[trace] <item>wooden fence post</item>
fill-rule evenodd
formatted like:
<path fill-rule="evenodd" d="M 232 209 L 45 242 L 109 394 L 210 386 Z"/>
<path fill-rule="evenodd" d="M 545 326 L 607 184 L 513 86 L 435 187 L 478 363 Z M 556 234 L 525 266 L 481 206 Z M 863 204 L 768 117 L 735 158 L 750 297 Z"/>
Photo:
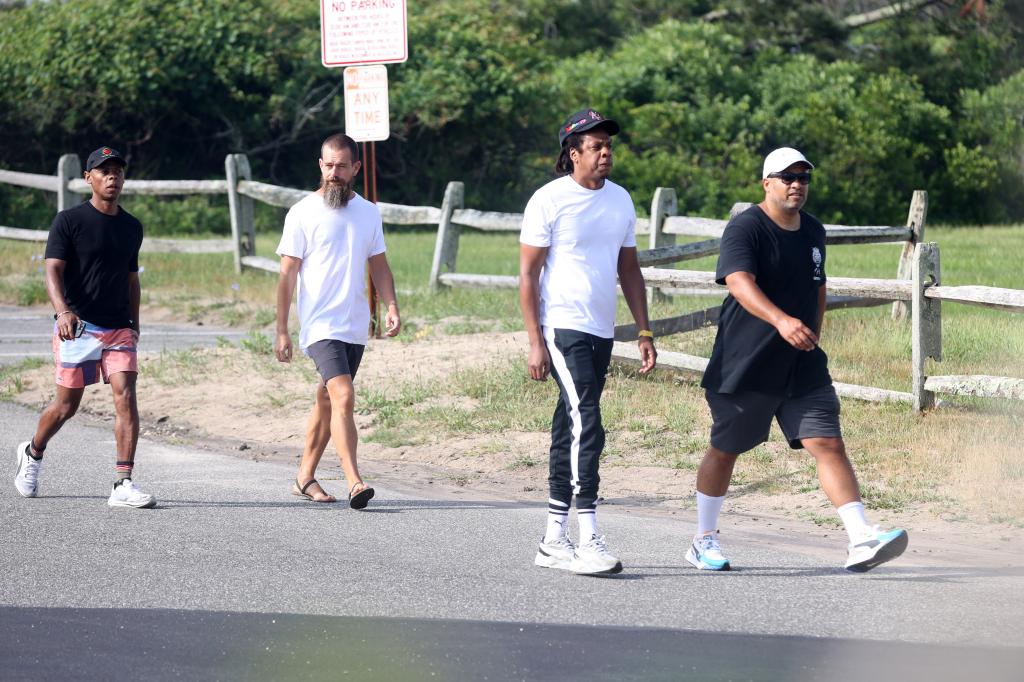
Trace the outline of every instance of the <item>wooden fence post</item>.
<path fill-rule="evenodd" d="M 911 275 L 912 283 L 912 383 L 913 409 L 918 412 L 934 406 L 935 396 L 933 392 L 925 390 L 925 363 L 928 356 L 937 361 L 941 360 L 941 303 L 939 299 L 927 298 L 924 294 L 926 287 L 941 284 L 939 249 L 937 243 L 918 243 L 914 250 Z"/>
<path fill-rule="evenodd" d="M 236 273 L 242 273 L 242 255 L 255 255 L 255 237 L 253 199 L 237 192 L 237 183 L 241 180 L 251 180 L 251 169 L 245 154 L 229 154 L 225 160 L 225 169 L 228 188 L 228 197 L 232 237 L 234 248 L 234 264 Z"/>
<path fill-rule="evenodd" d="M 69 190 L 68 181 L 84 177 L 80 158 L 75 154 L 64 154 L 58 160 L 57 175 L 60 181 L 60 186 L 57 193 L 57 212 L 70 208 L 78 203 L 75 193 Z"/>
<path fill-rule="evenodd" d="M 673 188 L 659 187 L 655 190 L 652 200 L 650 215 L 650 224 L 649 245 L 650 249 L 673 245 L 676 243 L 676 236 L 672 234 L 667 234 L 663 232 L 664 221 L 666 216 L 675 215 L 677 211 L 677 194 Z M 647 287 L 648 305 L 652 305 L 655 300 L 664 300 L 668 298 L 662 289 L 655 287 Z"/>
<path fill-rule="evenodd" d="M 448 272 L 454 272 L 456 268 L 456 262 L 460 232 L 460 226 L 452 222 L 452 215 L 457 208 L 462 208 L 464 203 L 464 183 L 457 181 L 452 181 L 447 184 L 441 208 L 441 216 L 439 222 L 429 282 L 430 290 L 434 292 L 438 291 L 441 285 L 439 278 L 443 271 Z"/>
<path fill-rule="evenodd" d="M 735 202 L 731 208 L 729 217 L 730 219 L 738 215 L 749 208 L 754 204 L 750 202 Z"/>
<path fill-rule="evenodd" d="M 911 230 L 910 239 L 904 243 L 899 262 L 896 277 L 898 279 L 910 279 L 913 266 L 915 255 L 915 245 L 923 242 L 928 203 L 927 192 L 923 190 L 914 190 L 908 214 L 906 226 Z M 902 301 L 895 301 L 892 306 L 892 319 L 900 320 L 905 318 L 907 311 L 906 303 Z"/>

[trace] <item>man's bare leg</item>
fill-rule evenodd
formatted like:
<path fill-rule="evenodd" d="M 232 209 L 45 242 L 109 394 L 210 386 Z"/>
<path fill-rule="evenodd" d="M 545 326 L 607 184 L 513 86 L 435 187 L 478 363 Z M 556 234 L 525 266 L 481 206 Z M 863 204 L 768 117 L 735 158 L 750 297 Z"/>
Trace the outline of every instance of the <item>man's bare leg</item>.
<path fill-rule="evenodd" d="M 738 457 L 710 446 L 698 470 L 696 487 L 698 491 L 706 495 L 716 497 L 724 496 L 728 489 L 735 464 Z"/>
<path fill-rule="evenodd" d="M 325 384 L 330 397 L 331 417 L 331 433 L 350 491 L 358 486 L 361 490 L 364 485 L 358 471 L 356 455 L 358 436 L 354 420 L 354 390 L 350 375 L 340 375 L 333 378 Z"/>
<path fill-rule="evenodd" d="M 329 441 L 331 436 L 331 400 L 324 384 L 321 380 L 316 389 L 314 402 L 307 425 L 305 443 L 303 452 L 297 476 L 297 483 L 301 486 L 315 478 L 318 465 Z M 337 500 L 334 496 L 327 494 L 320 485 L 315 487 L 332 502 Z M 306 493 L 317 497 L 317 492 L 312 485 Z M 324 498 L 317 498 L 324 501 L 329 501 Z"/>
<path fill-rule="evenodd" d="M 139 434 L 139 416 L 137 406 L 137 395 L 136 390 L 137 376 L 136 372 L 117 372 L 109 377 L 109 382 L 112 390 L 115 413 L 114 431 L 117 451 L 117 461 L 122 462 L 133 462 L 137 446 Z"/>
<path fill-rule="evenodd" d="M 84 388 L 69 388 L 57 385 L 54 399 L 44 410 L 40 415 L 32 442 L 40 454 L 45 450 L 49 442 L 61 428 L 77 411 L 84 393 Z"/>
<path fill-rule="evenodd" d="M 859 487 L 856 476 L 846 452 L 843 439 L 831 437 L 801 439 L 803 446 L 816 459 L 819 479 L 823 491 L 834 506 L 838 508 L 848 503 L 861 501 Z"/>

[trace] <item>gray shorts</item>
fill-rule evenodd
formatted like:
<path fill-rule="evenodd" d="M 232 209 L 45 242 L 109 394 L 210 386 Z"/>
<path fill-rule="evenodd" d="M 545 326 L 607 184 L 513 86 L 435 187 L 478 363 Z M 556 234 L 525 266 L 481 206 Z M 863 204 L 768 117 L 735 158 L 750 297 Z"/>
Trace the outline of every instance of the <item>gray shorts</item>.
<path fill-rule="evenodd" d="M 803 438 L 826 437 L 842 437 L 839 419 L 840 404 L 833 386 L 829 384 L 798 397 L 788 397 L 749 391 L 732 394 L 723 394 L 706 391 L 706 397 L 713 419 L 710 442 L 712 447 L 729 454 L 738 455 L 755 447 L 768 439 L 772 418 L 776 419 L 791 448 L 800 450 Z"/>
<path fill-rule="evenodd" d="M 327 339 L 313 343 L 305 349 L 306 354 L 313 360 L 317 370 L 325 384 L 331 379 L 337 376 L 348 375 L 354 380 L 365 346 L 332 339 Z"/>

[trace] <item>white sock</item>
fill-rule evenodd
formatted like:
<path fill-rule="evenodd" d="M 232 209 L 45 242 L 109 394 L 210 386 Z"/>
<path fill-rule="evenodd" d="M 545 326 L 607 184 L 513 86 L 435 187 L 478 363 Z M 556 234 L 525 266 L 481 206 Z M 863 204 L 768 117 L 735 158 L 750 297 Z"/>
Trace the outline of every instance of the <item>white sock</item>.
<path fill-rule="evenodd" d="M 716 531 L 718 526 L 718 519 L 725 497 L 724 495 L 716 497 L 705 495 L 698 490 L 696 494 L 697 502 L 698 520 L 697 535 L 700 535 Z"/>
<path fill-rule="evenodd" d="M 598 535 L 596 520 L 596 510 L 585 510 L 583 511 L 577 510 L 577 517 L 580 531 L 579 540 L 581 545 L 586 542 L 592 537 Z"/>
<path fill-rule="evenodd" d="M 566 534 L 568 517 L 568 513 L 562 514 L 557 514 L 549 511 L 547 519 L 547 526 L 544 538 L 545 543 L 557 540 Z"/>
<path fill-rule="evenodd" d="M 855 542 L 871 532 L 871 528 L 865 517 L 864 510 L 864 504 L 860 501 L 853 501 L 845 504 L 836 509 L 845 528 L 851 542 Z"/>

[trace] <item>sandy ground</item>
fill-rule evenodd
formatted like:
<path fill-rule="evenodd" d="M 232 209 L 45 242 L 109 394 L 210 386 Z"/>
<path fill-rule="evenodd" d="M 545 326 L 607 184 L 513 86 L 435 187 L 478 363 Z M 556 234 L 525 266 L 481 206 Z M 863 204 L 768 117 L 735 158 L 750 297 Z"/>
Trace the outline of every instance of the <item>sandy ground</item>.
<path fill-rule="evenodd" d="M 143 437 L 208 449 L 256 460 L 298 461 L 317 377 L 310 361 L 302 357 L 285 366 L 271 357 L 233 348 L 202 350 L 169 358 L 146 352 L 143 337 L 138 394 Z M 419 444 L 391 447 L 366 441 L 359 445 L 360 468 L 369 482 L 428 495 L 515 500 L 539 504 L 546 499 L 547 433 L 506 432 L 443 438 L 433 434 L 418 434 Z M 528 346 L 524 333 L 491 333 L 370 341 L 356 380 L 357 394 L 374 391 L 393 396 L 405 386 L 441 379 L 457 370 L 480 368 L 524 355 Z M 679 516 L 681 538 L 687 536 L 695 519 L 693 499 L 696 474 L 692 471 L 619 462 L 614 457 L 601 466 L 603 505 L 614 505 L 633 513 Z M 935 514 L 933 509 L 910 507 L 894 512 L 872 512 L 873 522 L 907 527 L 914 536 L 911 552 L 925 559 L 942 554 L 954 544 L 964 552 L 975 552 L 980 538 L 995 565 L 1024 565 L 1024 529 L 1010 525 L 985 525 L 964 521 L 952 522 Z M 843 530 L 819 520 L 835 518 L 831 507 L 820 491 L 768 495 L 755 490 L 729 497 L 722 524 L 785 531 L 790 540 L 809 535 L 845 543 Z M 46 366 L 23 374 L 23 389 L 14 400 L 38 410 L 53 397 L 52 368 Z M 112 410 L 106 386 L 89 387 L 80 410 L 89 418 L 112 422 Z M 343 498 L 345 493 L 337 457 L 329 447 L 318 476 L 328 490 Z M 364 437 L 373 431 L 373 414 L 359 414 L 356 420 Z M 468 399 L 434 394 L 426 402 L 436 406 Z M 282 480 L 283 492 L 291 482 Z"/>

